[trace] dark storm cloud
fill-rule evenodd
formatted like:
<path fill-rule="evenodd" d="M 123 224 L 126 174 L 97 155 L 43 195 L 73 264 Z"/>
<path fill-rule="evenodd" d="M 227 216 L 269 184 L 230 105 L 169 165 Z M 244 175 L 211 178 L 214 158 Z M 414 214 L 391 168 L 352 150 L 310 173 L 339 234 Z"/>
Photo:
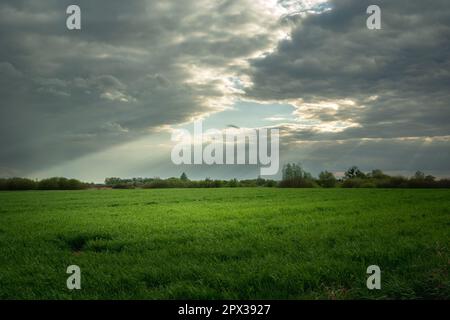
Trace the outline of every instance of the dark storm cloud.
<path fill-rule="evenodd" d="M 261 31 L 253 34 L 244 31 L 265 18 L 251 9 L 251 1 L 243 1 L 240 8 L 234 1 L 130 1 L 33 1 L 7 0 L 0 3 L 0 143 L 2 150 L 0 157 L 0 174 L 15 170 L 22 174 L 44 167 L 48 167 L 110 146 L 135 139 L 159 126 L 183 122 L 194 116 L 215 110 L 208 101 L 225 97 L 219 81 L 200 81 L 191 77 L 190 68 L 193 63 L 199 67 L 227 67 L 233 59 L 245 56 L 268 45 L 270 36 Z M 67 31 L 65 10 L 70 3 L 81 6 L 82 31 Z"/>
<path fill-rule="evenodd" d="M 163 126 L 182 123 L 195 116 L 204 115 L 231 104 L 236 95 L 228 86 L 227 80 L 247 92 L 240 97 L 263 102 L 291 103 L 296 106 L 295 120 L 281 125 L 285 158 L 337 169 L 351 162 L 398 170 L 405 162 L 397 159 L 415 159 L 415 166 L 443 171 L 450 162 L 450 93 L 450 7 L 446 1 L 389 1 L 335 0 L 315 8 L 315 14 L 302 15 L 298 12 L 310 11 L 312 1 L 278 1 L 296 10 L 280 19 L 264 6 L 271 1 L 243 0 L 154 1 L 150 0 L 123 1 L 53 0 L 44 1 L 2 0 L 0 7 L 0 175 L 26 175 L 41 169 L 50 168 L 115 145 L 139 139 Z M 68 31 L 65 26 L 66 9 L 69 4 L 78 4 L 82 10 L 82 31 Z M 366 9 L 369 4 L 378 4 L 382 10 L 382 30 L 372 31 L 366 28 Z M 292 27 L 290 38 L 277 43 L 281 28 Z M 311 143 L 305 148 L 296 148 L 303 140 Z M 248 57 L 267 52 L 257 60 Z M 426 152 L 433 152 L 435 156 L 427 160 Z M 342 156 L 346 149 L 352 161 Z M 254 84 L 246 88 L 248 79 Z M 157 147 L 148 152 L 158 153 Z"/>
<path fill-rule="evenodd" d="M 450 7 L 447 1 L 411 1 L 407 0 L 386 1 L 337 0 L 330 3 L 332 10 L 298 20 L 290 39 L 280 42 L 274 52 L 262 58 L 253 60 L 251 72 L 254 85 L 247 91 L 249 96 L 261 100 L 297 100 L 296 105 L 341 99 L 352 99 L 356 104 L 354 112 L 348 107 L 330 113 L 327 109 L 312 111 L 299 107 L 298 117 L 305 119 L 313 118 L 325 122 L 344 120 L 359 124 L 357 128 L 351 127 L 341 133 L 333 134 L 335 139 L 346 138 L 426 136 L 448 135 L 450 131 L 450 48 Z M 379 4 L 382 14 L 382 30 L 367 30 L 366 25 L 366 8 L 372 4 Z M 312 132 L 302 134 L 305 139 L 317 138 Z"/>
<path fill-rule="evenodd" d="M 418 170 L 422 170 L 439 177 L 448 177 L 450 173 L 448 162 L 448 138 L 431 139 L 423 138 L 411 138 L 409 139 L 356 139 L 317 141 L 308 141 L 298 144 L 291 143 L 280 150 L 284 157 L 283 162 L 297 162 L 301 157 L 303 166 L 315 175 L 324 169 L 341 174 L 352 165 L 358 165 L 362 170 L 367 172 L 375 168 L 379 168 L 392 174 L 411 175 Z"/>

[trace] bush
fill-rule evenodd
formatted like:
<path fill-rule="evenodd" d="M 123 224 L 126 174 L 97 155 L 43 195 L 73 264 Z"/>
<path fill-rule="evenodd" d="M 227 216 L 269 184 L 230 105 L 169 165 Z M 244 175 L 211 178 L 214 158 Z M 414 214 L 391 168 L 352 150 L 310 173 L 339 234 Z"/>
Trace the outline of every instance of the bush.
<path fill-rule="evenodd" d="M 396 176 L 392 177 L 387 177 L 376 181 L 376 186 L 379 188 L 407 188 L 408 186 L 408 181 L 406 178 L 399 176 Z"/>
<path fill-rule="evenodd" d="M 285 180 L 280 181 L 278 185 L 279 187 L 284 188 L 313 188 L 318 186 L 316 182 L 312 179 L 296 178 L 293 179 Z"/>
<path fill-rule="evenodd" d="M 165 180 L 160 179 L 156 179 L 151 182 L 144 185 L 143 187 L 148 189 L 159 188 L 169 188 L 169 183 Z"/>
<path fill-rule="evenodd" d="M 436 182 L 437 187 L 442 188 L 450 188 L 450 179 L 442 179 Z"/>
<path fill-rule="evenodd" d="M 318 184 L 322 187 L 327 188 L 332 188 L 336 186 L 337 182 L 337 181 L 333 173 L 326 171 L 324 171 L 319 174 Z"/>
<path fill-rule="evenodd" d="M 284 166 L 282 172 L 283 178 L 281 182 L 280 182 L 278 186 L 284 188 L 308 188 L 317 187 L 317 184 L 312 177 L 310 173 L 304 171 L 300 164 L 292 164 L 288 163 L 288 164 Z"/>
<path fill-rule="evenodd" d="M 37 186 L 38 190 L 79 190 L 87 188 L 87 184 L 81 182 L 75 179 L 69 179 L 61 177 L 54 177 L 52 178 L 44 179 L 40 181 L 39 182 Z"/>
<path fill-rule="evenodd" d="M 274 180 L 266 180 L 266 182 L 264 186 L 269 187 L 275 187 L 277 186 L 277 182 Z"/>
<path fill-rule="evenodd" d="M 135 187 L 133 185 L 124 183 L 118 183 L 113 185 L 112 184 L 112 189 L 134 189 Z"/>
<path fill-rule="evenodd" d="M 5 190 L 12 190 L 10 191 L 17 190 L 32 190 L 36 189 L 36 182 L 32 180 L 24 178 L 20 178 L 16 177 L 14 178 L 6 179 L 4 183 Z"/>
<path fill-rule="evenodd" d="M 239 181 L 238 183 L 237 179 L 231 179 L 231 180 L 227 182 L 227 187 L 231 187 L 234 188 L 239 186 Z"/>
<path fill-rule="evenodd" d="M 364 182 L 364 180 L 360 178 L 350 178 L 352 179 L 347 179 L 343 181 L 342 186 L 344 188 L 360 188 L 363 186 Z"/>
<path fill-rule="evenodd" d="M 21 178 L 15 177 L 16 178 L 0 179 L 0 190 L 5 191 L 10 190 L 10 191 L 39 190 L 79 190 L 87 188 L 89 185 L 81 182 L 75 179 L 59 178 L 54 178 L 44 179 L 38 182 L 30 179 L 25 178 Z"/>

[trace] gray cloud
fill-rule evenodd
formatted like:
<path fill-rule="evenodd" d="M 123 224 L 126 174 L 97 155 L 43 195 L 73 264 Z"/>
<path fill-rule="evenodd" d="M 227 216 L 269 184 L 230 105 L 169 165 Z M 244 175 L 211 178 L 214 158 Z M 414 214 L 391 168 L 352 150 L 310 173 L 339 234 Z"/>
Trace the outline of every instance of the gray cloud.
<path fill-rule="evenodd" d="M 296 109 L 291 122 L 278 124 L 283 133 L 284 159 L 303 160 L 312 167 L 321 166 L 337 170 L 348 162 L 399 171 L 405 162 L 388 159 L 414 158 L 416 162 L 411 166 L 446 172 L 450 162 L 449 87 L 450 81 L 450 8 L 445 0 L 427 2 L 399 0 L 391 1 L 337 0 L 318 6 L 307 6 L 301 1 L 278 1 L 285 7 L 294 8 L 292 13 L 277 15 L 263 5 L 270 2 L 252 0 L 138 1 L 77 0 L 82 10 L 82 31 L 68 31 L 65 27 L 66 7 L 74 1 L 43 1 L 5 0 L 0 3 L 0 175 L 25 175 L 57 166 L 89 154 L 140 139 L 163 126 L 183 123 L 196 116 L 206 115 L 232 105 L 235 99 L 294 104 Z M 382 9 L 382 31 L 371 31 L 366 28 L 366 9 L 369 4 L 379 4 Z M 290 38 L 278 42 L 280 32 L 290 27 Z M 340 156 L 342 150 L 353 150 L 351 159 Z M 425 156 L 428 152 L 437 155 L 431 160 Z M 296 148 L 305 141 L 309 147 Z M 236 89 L 245 89 L 245 94 L 236 93 Z M 306 10 L 315 14 L 297 14 Z M 156 146 L 148 152 L 159 152 Z"/>
<path fill-rule="evenodd" d="M 340 0 L 329 3 L 333 9 L 319 15 L 311 15 L 298 21 L 289 39 L 280 42 L 273 53 L 252 61 L 252 74 L 253 86 L 246 91 L 251 98 L 262 100 L 290 100 L 299 105 L 341 99 L 352 99 L 356 104 L 355 109 L 347 106 L 331 112 L 327 108 L 312 110 L 299 107 L 298 116 L 307 119 L 315 119 L 325 122 L 350 120 L 360 126 L 349 128 L 342 133 L 335 135 L 335 139 L 348 138 L 422 136 L 439 136 L 450 134 L 450 91 L 450 8 L 446 1 L 378 1 Z M 382 11 L 382 30 L 374 31 L 366 29 L 366 8 L 371 4 L 378 4 Z M 378 99 L 368 99 L 374 96 Z"/>
<path fill-rule="evenodd" d="M 198 115 L 216 111 L 221 102 L 226 103 L 226 96 L 221 79 L 202 78 L 191 70 L 213 70 L 218 67 L 224 73 L 234 59 L 243 57 L 269 45 L 271 35 L 265 32 L 270 22 L 264 22 L 264 16 L 252 10 L 252 1 L 221 1 L 212 3 L 208 1 L 105 1 L 75 1 L 82 9 L 82 31 L 68 31 L 65 26 L 66 7 L 74 1 L 6 1 L 0 3 L 0 94 L 2 98 L 0 113 L 0 144 L 2 148 L 0 163 L 4 173 L 14 169 L 24 174 L 137 138 L 160 126 L 180 123 Z M 262 29 L 252 35 L 245 30 L 258 25 Z"/>

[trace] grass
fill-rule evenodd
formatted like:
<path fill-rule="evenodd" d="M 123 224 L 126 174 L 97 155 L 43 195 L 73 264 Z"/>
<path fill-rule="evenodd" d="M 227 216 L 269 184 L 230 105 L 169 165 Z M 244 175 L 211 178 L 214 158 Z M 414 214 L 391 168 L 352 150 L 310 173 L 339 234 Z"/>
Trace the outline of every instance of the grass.
<path fill-rule="evenodd" d="M 291 299 L 415 299 L 419 298 L 450 299 L 449 267 L 450 194 L 447 190 L 316 189 L 238 188 L 228 189 L 131 190 L 12 192 L 0 192 L 0 299 Z M 73 264 L 80 266 L 82 275 L 82 289 L 71 291 L 66 288 L 66 267 Z M 373 264 L 381 267 L 382 290 L 368 290 L 366 286 L 366 268 Z"/>

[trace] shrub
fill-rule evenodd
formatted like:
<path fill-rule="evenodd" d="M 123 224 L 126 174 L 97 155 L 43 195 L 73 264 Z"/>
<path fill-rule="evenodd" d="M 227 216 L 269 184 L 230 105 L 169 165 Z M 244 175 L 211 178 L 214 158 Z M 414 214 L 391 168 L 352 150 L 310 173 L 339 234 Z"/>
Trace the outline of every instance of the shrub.
<path fill-rule="evenodd" d="M 113 185 L 112 184 L 112 189 L 134 189 L 135 187 L 133 185 L 125 183 L 118 183 Z"/>
<path fill-rule="evenodd" d="M 331 188 L 336 186 L 337 182 L 337 181 L 333 173 L 326 171 L 324 171 L 319 174 L 318 184 L 322 187 L 327 188 Z"/>
<path fill-rule="evenodd" d="M 279 181 L 281 182 L 278 185 L 279 187 L 284 188 L 312 188 L 317 187 L 317 183 L 312 179 L 296 178 L 292 179 Z"/>
<path fill-rule="evenodd" d="M 281 182 L 279 183 L 279 187 L 286 188 L 309 188 L 316 187 L 317 184 L 312 177 L 310 173 L 304 171 L 300 164 L 292 164 L 288 163 L 288 164 L 284 166 L 282 172 L 283 178 Z"/>
<path fill-rule="evenodd" d="M 408 182 L 406 178 L 399 176 L 392 176 L 394 177 L 389 177 L 375 181 L 378 188 L 404 188 L 408 187 Z"/>
<path fill-rule="evenodd" d="M 81 182 L 75 179 L 60 178 L 54 177 L 55 178 L 44 179 L 38 182 L 30 179 L 25 178 L 21 178 L 15 177 L 16 178 L 0 179 L 0 190 L 6 191 L 7 190 L 15 191 L 30 190 L 78 190 L 87 188 L 89 185 Z"/>
<path fill-rule="evenodd" d="M 360 178 L 350 178 L 352 179 L 347 179 L 343 181 L 342 186 L 344 188 L 360 188 L 363 186 L 364 182 L 364 180 Z"/>
<path fill-rule="evenodd" d="M 69 179 L 61 177 L 54 177 L 52 178 L 44 179 L 38 182 L 37 187 L 40 190 L 79 190 L 84 189 L 88 187 L 88 185 L 79 181 L 75 179 Z"/>
<path fill-rule="evenodd" d="M 30 179 L 14 177 L 15 178 L 6 179 L 5 184 L 5 190 L 32 190 L 36 189 L 36 182 Z"/>

